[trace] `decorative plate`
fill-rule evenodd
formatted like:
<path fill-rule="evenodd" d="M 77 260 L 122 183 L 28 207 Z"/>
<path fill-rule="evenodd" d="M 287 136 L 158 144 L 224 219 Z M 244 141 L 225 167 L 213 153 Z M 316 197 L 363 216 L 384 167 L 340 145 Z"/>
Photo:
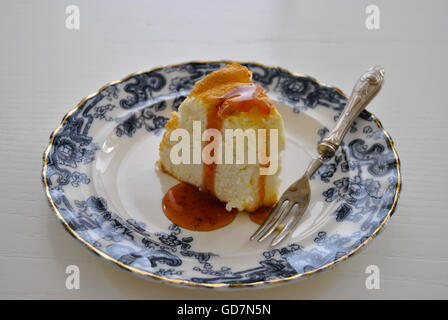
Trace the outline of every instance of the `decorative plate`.
<path fill-rule="evenodd" d="M 178 181 L 157 169 L 158 147 L 165 125 L 171 112 L 177 109 L 197 80 L 210 72 L 223 67 L 232 61 L 214 61 L 210 62 L 191 62 L 155 68 L 151 70 L 132 74 L 121 80 L 109 84 L 84 99 L 64 117 L 60 125 L 51 135 L 49 145 L 44 152 L 42 177 L 46 195 L 53 209 L 67 231 L 98 255 L 128 271 L 156 280 L 184 286 L 215 288 L 236 288 L 273 285 L 304 278 L 325 269 L 353 255 L 379 232 L 392 215 L 396 207 L 401 184 L 399 158 L 390 137 L 376 117 L 366 111 L 357 119 L 334 158 L 322 166 L 311 181 L 312 196 L 309 208 L 294 233 L 276 248 L 269 248 L 269 242 L 263 243 L 249 242 L 249 236 L 259 227 L 242 212 L 229 226 L 210 232 L 196 232 L 182 229 L 168 220 L 162 210 L 161 201 L 164 193 Z M 348 99 L 340 90 L 323 84 L 310 77 L 289 72 L 281 68 L 252 63 L 241 63 L 253 71 L 253 80 L 265 88 L 284 118 L 287 143 L 282 156 L 281 191 L 301 175 L 312 156 L 316 155 L 316 145 L 334 124 Z"/>

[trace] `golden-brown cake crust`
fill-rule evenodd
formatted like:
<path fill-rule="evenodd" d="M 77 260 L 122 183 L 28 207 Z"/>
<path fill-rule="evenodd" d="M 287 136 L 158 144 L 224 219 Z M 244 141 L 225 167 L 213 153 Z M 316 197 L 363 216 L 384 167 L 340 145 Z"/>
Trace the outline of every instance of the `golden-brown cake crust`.
<path fill-rule="evenodd" d="M 232 63 L 221 69 L 214 71 L 196 83 L 190 94 L 192 96 L 200 97 L 209 103 L 215 102 L 220 100 L 222 96 L 226 93 L 242 84 L 252 84 L 251 76 L 252 76 L 251 72 L 245 67 L 236 63 Z"/>
<path fill-rule="evenodd" d="M 208 104 L 216 108 L 221 104 L 226 94 L 244 85 L 253 85 L 252 79 L 252 73 L 245 67 L 237 63 L 233 63 L 211 73 L 196 83 L 189 96 L 192 97 L 196 97 L 204 100 Z M 275 112 L 275 107 L 270 100 L 265 92 L 265 90 L 260 87 L 261 90 L 258 94 L 259 98 L 266 98 L 266 102 L 269 104 L 271 112 Z M 259 113 L 258 110 L 252 110 L 255 114 Z"/>

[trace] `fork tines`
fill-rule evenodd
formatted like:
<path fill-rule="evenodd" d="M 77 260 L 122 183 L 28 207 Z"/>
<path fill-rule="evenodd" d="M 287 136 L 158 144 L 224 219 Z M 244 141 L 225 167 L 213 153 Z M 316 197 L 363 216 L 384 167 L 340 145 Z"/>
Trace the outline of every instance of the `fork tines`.
<path fill-rule="evenodd" d="M 291 216 L 290 212 L 294 212 L 294 210 L 298 205 L 297 203 L 288 199 L 280 199 L 274 207 L 269 216 L 265 221 L 259 228 L 252 236 L 249 240 L 256 240 L 260 242 L 267 238 L 276 228 L 281 226 L 284 220 L 285 221 L 287 216 Z M 291 217 L 287 220 L 287 224 L 284 227 L 280 233 L 274 240 L 283 232 L 284 234 L 287 226 L 289 230 Z"/>

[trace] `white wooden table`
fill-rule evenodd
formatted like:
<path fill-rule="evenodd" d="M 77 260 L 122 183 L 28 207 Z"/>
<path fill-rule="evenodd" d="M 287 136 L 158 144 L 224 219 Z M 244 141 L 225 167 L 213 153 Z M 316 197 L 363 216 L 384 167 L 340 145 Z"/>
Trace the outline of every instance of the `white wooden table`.
<path fill-rule="evenodd" d="M 285 0 L 241 1 L 78 1 L 32 1 L 2 0 L 0 4 L 0 95 L 1 99 L 0 130 L 0 298 L 58 298 L 241 299 L 448 298 L 448 212 L 446 208 L 448 200 L 447 140 L 448 108 L 445 100 L 447 89 L 448 23 L 446 1 L 301 1 Z M 222 58 L 278 65 L 295 72 L 309 74 L 348 93 L 357 77 L 370 65 L 379 64 L 386 68 L 386 86 L 368 109 L 379 117 L 394 139 L 402 164 L 403 188 L 397 209 L 386 229 L 359 254 L 332 269 L 305 281 L 274 288 L 228 292 L 182 289 L 143 280 L 104 262 L 84 248 L 63 229 L 48 206 L 40 181 L 42 155 L 50 134 L 65 114 L 86 95 L 96 90 L 104 84 L 133 72 L 161 65 L 193 60 L 214 60 Z M 72 264 L 78 265 L 81 273 L 80 290 L 67 290 L 65 268 Z M 380 10 L 380 30 L 367 30 L 365 8 L 374 3 Z M 380 268 L 380 290 L 366 289 L 366 269 L 371 264 Z M 80 10 L 80 30 L 66 29 L 67 5 L 77 5 Z"/>

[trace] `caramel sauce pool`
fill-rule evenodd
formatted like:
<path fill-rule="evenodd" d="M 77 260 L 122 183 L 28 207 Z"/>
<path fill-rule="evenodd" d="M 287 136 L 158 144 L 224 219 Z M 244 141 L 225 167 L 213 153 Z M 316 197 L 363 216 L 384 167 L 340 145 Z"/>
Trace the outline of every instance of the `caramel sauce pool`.
<path fill-rule="evenodd" d="M 250 213 L 250 220 L 260 225 L 264 223 L 264 222 L 267 218 L 271 212 L 273 207 L 267 207 L 263 206 L 265 207 L 261 207 L 255 211 Z"/>
<path fill-rule="evenodd" d="M 181 182 L 168 190 L 162 201 L 163 209 L 168 219 L 179 226 L 183 228 L 195 231 L 212 231 L 223 227 L 229 224 L 235 219 L 237 212 L 235 209 L 229 212 L 225 209 L 225 204 L 207 192 L 200 191 L 199 188 L 187 183 Z M 258 224 L 262 224 L 268 216 L 273 207 L 262 207 L 257 210 L 249 214 L 252 221 Z"/>
<path fill-rule="evenodd" d="M 225 208 L 225 204 L 207 192 L 200 191 L 197 187 L 187 183 L 181 182 L 168 190 L 162 201 L 164 212 L 168 219 L 179 226 L 186 229 L 197 231 L 209 231 L 221 228 L 231 223 L 235 218 L 237 211 L 233 210 L 229 213 Z"/>

